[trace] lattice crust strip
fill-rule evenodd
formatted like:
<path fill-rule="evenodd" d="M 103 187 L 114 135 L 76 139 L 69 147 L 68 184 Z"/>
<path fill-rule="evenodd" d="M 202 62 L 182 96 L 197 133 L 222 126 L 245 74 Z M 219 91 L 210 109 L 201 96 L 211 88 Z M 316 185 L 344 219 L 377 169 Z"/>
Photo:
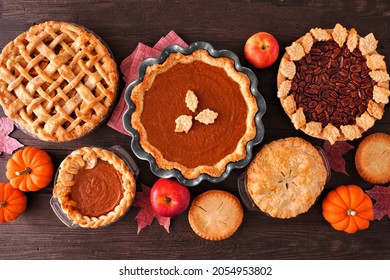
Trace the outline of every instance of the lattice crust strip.
<path fill-rule="evenodd" d="M 21 128 L 43 140 L 52 141 L 63 141 L 75 139 L 89 132 L 104 120 L 115 100 L 118 84 L 118 74 L 117 67 L 108 50 L 93 34 L 79 27 L 68 23 L 49 21 L 32 27 L 7 45 L 0 56 L 0 102 L 7 116 L 16 121 Z"/>

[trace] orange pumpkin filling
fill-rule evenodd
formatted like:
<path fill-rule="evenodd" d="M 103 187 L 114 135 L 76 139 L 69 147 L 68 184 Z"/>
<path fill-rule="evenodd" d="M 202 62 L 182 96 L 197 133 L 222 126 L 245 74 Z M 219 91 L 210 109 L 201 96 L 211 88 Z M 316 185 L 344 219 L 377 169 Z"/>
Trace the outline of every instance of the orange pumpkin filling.
<path fill-rule="evenodd" d="M 123 196 L 123 190 L 121 177 L 117 171 L 108 162 L 98 159 L 96 165 L 91 169 L 82 168 L 75 176 L 73 187 L 72 185 L 71 199 L 77 203 L 76 209 L 84 215 L 88 216 L 97 217 L 111 212 L 119 203 Z"/>
<path fill-rule="evenodd" d="M 144 107 L 141 117 L 141 121 L 147 132 L 148 141 L 161 152 L 167 160 L 180 163 L 189 168 L 193 168 L 202 165 L 212 165 L 219 161 L 227 155 L 234 152 L 239 141 L 246 132 L 246 119 L 248 112 L 247 106 L 242 94 L 238 94 L 240 90 L 239 84 L 227 75 L 224 69 L 212 66 L 201 61 L 195 61 L 188 64 L 178 64 L 157 76 L 144 98 Z M 181 115 L 189 115 L 195 117 L 197 113 L 207 108 L 218 113 L 218 117 L 213 124 L 206 125 L 194 120 L 192 126 L 188 133 L 175 133 L 175 120 Z M 192 112 L 186 105 L 185 98 L 188 90 L 193 91 L 200 100 L 196 112 Z"/>

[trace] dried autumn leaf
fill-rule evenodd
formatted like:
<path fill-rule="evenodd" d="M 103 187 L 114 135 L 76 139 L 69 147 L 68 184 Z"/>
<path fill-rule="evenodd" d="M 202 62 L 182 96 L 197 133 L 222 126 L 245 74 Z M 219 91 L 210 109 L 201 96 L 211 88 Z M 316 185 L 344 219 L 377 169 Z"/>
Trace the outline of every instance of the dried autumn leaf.
<path fill-rule="evenodd" d="M 373 205 L 374 216 L 373 220 L 380 220 L 387 215 L 389 219 L 390 217 L 390 186 L 386 187 L 376 185 L 371 189 L 366 191 L 366 192 L 371 198 L 375 200 L 375 202 Z"/>
<path fill-rule="evenodd" d="M 6 117 L 2 117 L 0 120 L 0 154 L 3 152 L 10 154 L 17 149 L 23 147 L 23 144 L 22 144 L 15 139 L 9 136 L 8 135 L 12 132 L 14 128 L 14 124 L 13 123 L 10 119 Z"/>
<path fill-rule="evenodd" d="M 354 148 L 355 147 L 349 144 L 345 141 L 338 141 L 331 145 L 329 141 L 324 141 L 323 148 L 323 149 L 328 160 L 329 161 L 330 167 L 333 171 L 342 173 L 349 176 L 349 175 L 346 171 L 345 166 L 346 162 L 344 158 L 343 159 L 343 155 Z"/>
<path fill-rule="evenodd" d="M 150 226 L 155 218 L 161 226 L 163 226 L 169 234 L 170 218 L 168 217 L 164 217 L 157 215 L 154 211 L 150 202 L 150 192 L 151 188 L 147 186 L 142 184 L 142 192 L 136 192 L 135 199 L 132 206 L 140 207 L 140 210 L 135 218 L 137 222 L 138 226 L 137 234 L 139 234 L 144 227 Z"/>

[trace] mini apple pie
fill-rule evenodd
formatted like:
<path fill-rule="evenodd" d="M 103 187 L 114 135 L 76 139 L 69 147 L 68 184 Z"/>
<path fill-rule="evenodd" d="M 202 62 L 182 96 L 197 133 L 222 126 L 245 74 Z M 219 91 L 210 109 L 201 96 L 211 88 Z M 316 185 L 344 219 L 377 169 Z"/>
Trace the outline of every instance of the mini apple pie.
<path fill-rule="evenodd" d="M 26 131 L 42 140 L 58 142 L 75 139 L 89 132 L 104 120 L 115 100 L 118 84 L 118 73 L 116 64 L 105 45 L 92 34 L 81 28 L 71 24 L 62 22 L 49 21 L 31 27 L 28 31 L 20 35 L 5 46 L 0 56 L 0 102 L 6 115 L 18 124 L 20 128 Z"/>
<path fill-rule="evenodd" d="M 296 129 L 300 129 L 310 136 L 327 140 L 332 143 L 341 140 L 352 140 L 361 137 L 363 133 L 373 126 L 375 121 L 382 118 L 385 104 L 389 103 L 389 78 L 384 57 L 376 52 L 378 42 L 372 33 L 361 38 L 353 28 L 349 30 L 337 23 L 331 31 L 319 28 L 313 28 L 302 37 L 288 46 L 280 64 L 277 83 L 278 87 L 278 96 L 285 111 L 290 118 Z"/>
<path fill-rule="evenodd" d="M 327 175 L 327 171 L 323 159 L 316 148 L 307 141 L 297 137 L 291 137 L 274 141 L 264 146 L 254 158 L 248 168 L 246 176 L 246 184 L 249 195 L 260 210 L 275 218 L 290 218 L 306 212 L 313 205 L 325 186 Z"/>
<path fill-rule="evenodd" d="M 107 225 L 117 220 L 124 215 L 132 203 L 135 195 L 136 186 L 134 174 L 122 159 L 114 153 L 108 150 L 94 147 L 85 147 L 76 150 L 66 157 L 60 165 L 56 182 L 53 191 L 53 195 L 59 202 L 63 211 L 73 223 L 86 228 L 94 228 Z"/>
<path fill-rule="evenodd" d="M 210 190 L 201 194 L 194 199 L 190 207 L 188 214 L 188 219 L 191 227 L 196 234 L 201 237 L 208 240 L 221 240 L 226 239 L 233 235 L 239 228 L 243 220 L 244 213 L 239 199 L 234 195 L 228 192 L 220 190 Z"/>
<path fill-rule="evenodd" d="M 375 184 L 385 184 L 390 182 L 390 134 L 382 133 L 374 133 L 364 138 L 357 148 L 355 156 L 355 162 L 356 168 L 359 174 L 362 178 L 368 182 Z"/>

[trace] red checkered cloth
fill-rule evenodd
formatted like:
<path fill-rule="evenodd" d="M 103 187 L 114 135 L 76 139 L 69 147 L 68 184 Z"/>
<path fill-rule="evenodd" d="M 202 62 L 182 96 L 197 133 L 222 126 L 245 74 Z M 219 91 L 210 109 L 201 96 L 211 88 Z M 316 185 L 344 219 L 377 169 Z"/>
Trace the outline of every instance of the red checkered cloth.
<path fill-rule="evenodd" d="M 137 79 L 138 75 L 138 70 L 139 66 L 143 60 L 153 57 L 157 57 L 164 48 L 168 46 L 173 44 L 177 44 L 183 47 L 187 47 L 188 46 L 174 31 L 170 31 L 167 35 L 161 38 L 152 48 L 144 44 L 140 43 L 138 45 L 131 55 L 124 59 L 120 65 L 120 69 L 122 73 L 126 85 L 117 104 L 114 109 L 110 118 L 108 121 L 107 125 L 112 128 L 124 134 L 131 136 L 123 127 L 122 117 L 128 107 L 124 99 L 124 93 L 128 85 L 132 82 Z"/>

